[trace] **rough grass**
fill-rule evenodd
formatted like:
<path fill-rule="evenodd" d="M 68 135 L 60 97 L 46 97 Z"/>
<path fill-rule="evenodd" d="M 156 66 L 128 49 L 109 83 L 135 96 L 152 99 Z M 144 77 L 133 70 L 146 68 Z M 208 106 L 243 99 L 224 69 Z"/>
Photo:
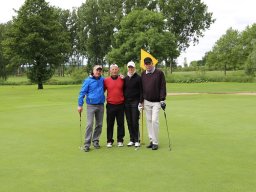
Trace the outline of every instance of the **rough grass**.
<path fill-rule="evenodd" d="M 80 144 L 79 123 L 79 117 L 76 110 L 77 106 L 77 95 L 81 86 L 45 86 L 44 90 L 37 91 L 36 86 L 0 86 L 0 93 L 0 151 L 1 155 L 0 162 L 1 171 L 0 176 L 0 191 L 39 192 L 71 192 L 94 191 L 117 192 L 148 192 L 163 191 L 186 192 L 231 192 L 235 191 L 242 192 L 255 192 L 256 169 L 255 158 L 256 136 L 255 123 L 255 111 L 256 101 L 255 96 L 227 95 L 216 95 L 168 96 L 167 101 L 167 117 L 172 144 L 172 151 L 168 151 L 168 140 L 163 111 L 160 115 L 160 147 L 158 151 L 147 150 L 144 145 L 137 151 L 129 147 L 107 149 L 105 146 L 106 142 L 106 125 L 105 120 L 101 141 L 102 148 L 88 153 L 81 152 L 78 148 Z M 146 130 L 144 126 L 144 140 L 147 144 Z M 125 141 L 128 142 L 128 132 L 126 127 L 126 134 Z M 84 128 L 85 120 L 83 115 L 82 125 Z"/>

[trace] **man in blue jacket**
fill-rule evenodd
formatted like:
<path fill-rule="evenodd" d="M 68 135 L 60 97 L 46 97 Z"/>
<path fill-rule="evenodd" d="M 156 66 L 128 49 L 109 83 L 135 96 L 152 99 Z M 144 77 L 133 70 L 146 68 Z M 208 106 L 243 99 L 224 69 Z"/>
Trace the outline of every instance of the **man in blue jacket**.
<path fill-rule="evenodd" d="M 91 143 L 92 142 L 95 149 L 100 149 L 99 140 L 102 130 L 102 126 L 104 110 L 104 103 L 105 99 L 104 90 L 104 78 L 101 76 L 102 72 L 102 66 L 98 65 L 95 65 L 92 73 L 88 78 L 84 80 L 78 99 L 78 112 L 82 114 L 83 108 L 84 98 L 86 95 L 87 113 L 87 122 L 85 135 L 84 150 L 85 152 L 89 152 Z M 93 132 L 94 116 L 96 121 L 95 124 L 95 128 Z"/>

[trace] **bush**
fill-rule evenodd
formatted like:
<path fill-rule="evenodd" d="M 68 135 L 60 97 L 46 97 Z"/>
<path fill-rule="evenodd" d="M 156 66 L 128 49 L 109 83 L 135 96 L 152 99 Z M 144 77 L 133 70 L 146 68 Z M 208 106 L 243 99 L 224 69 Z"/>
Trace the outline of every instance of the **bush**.
<path fill-rule="evenodd" d="M 229 72 L 226 76 L 221 72 L 212 71 L 214 72 L 199 71 L 195 71 L 197 72 L 178 72 L 171 74 L 170 74 L 166 77 L 166 81 L 169 83 L 193 83 L 212 82 L 254 82 L 256 81 L 254 77 L 250 76 L 246 76 L 243 72 L 237 71 L 239 72 Z"/>
<path fill-rule="evenodd" d="M 88 75 L 85 68 L 83 67 L 81 68 L 76 68 L 71 72 L 71 76 L 74 81 L 75 82 L 79 82 L 81 83 Z"/>

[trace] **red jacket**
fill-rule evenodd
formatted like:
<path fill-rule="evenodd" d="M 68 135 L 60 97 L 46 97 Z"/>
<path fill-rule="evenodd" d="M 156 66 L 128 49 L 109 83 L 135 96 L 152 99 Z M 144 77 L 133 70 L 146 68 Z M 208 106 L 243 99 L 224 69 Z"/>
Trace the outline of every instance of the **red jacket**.
<path fill-rule="evenodd" d="M 124 103 L 124 96 L 123 92 L 124 80 L 122 79 L 118 76 L 117 80 L 110 77 L 105 78 L 104 83 L 104 89 L 107 90 L 107 103 L 112 104 L 120 104 Z"/>

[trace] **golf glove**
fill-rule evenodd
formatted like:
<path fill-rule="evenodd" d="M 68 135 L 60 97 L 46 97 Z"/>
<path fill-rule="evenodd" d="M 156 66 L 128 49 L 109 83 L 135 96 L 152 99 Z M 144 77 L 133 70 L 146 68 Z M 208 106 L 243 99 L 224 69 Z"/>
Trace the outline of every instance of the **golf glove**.
<path fill-rule="evenodd" d="M 161 101 L 160 104 L 161 104 L 161 108 L 165 111 L 166 105 L 164 101 Z"/>
<path fill-rule="evenodd" d="M 139 102 L 138 109 L 140 112 L 141 112 L 143 108 L 142 104 L 140 103 Z"/>

